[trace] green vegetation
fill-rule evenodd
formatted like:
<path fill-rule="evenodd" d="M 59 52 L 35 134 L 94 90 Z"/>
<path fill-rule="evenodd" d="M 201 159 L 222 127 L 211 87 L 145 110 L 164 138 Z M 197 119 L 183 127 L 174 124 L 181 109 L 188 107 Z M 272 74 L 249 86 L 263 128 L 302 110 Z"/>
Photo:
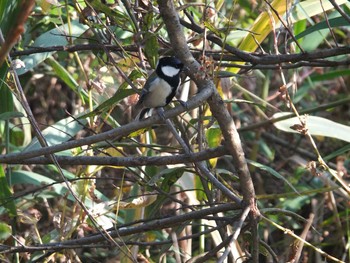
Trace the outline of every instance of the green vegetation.
<path fill-rule="evenodd" d="M 170 1 L 22 0 L 0 2 L 0 261 L 7 262 L 225 262 L 350 262 L 350 188 L 349 184 L 350 158 L 350 55 L 350 4 L 347 0 L 328 1 L 308 0 L 294 3 L 283 0 L 265 1 Z M 185 69 L 178 98 L 188 102 L 187 109 L 175 101 L 165 108 L 166 123 L 155 112 L 151 118 L 141 121 L 133 120 L 140 110 L 135 108 L 139 92 L 160 57 L 166 55 L 175 55 L 185 63 Z M 182 26 L 170 28 L 178 23 L 172 4 Z M 198 64 L 186 52 L 188 47 Z M 180 40 L 183 33 L 187 46 Z"/>

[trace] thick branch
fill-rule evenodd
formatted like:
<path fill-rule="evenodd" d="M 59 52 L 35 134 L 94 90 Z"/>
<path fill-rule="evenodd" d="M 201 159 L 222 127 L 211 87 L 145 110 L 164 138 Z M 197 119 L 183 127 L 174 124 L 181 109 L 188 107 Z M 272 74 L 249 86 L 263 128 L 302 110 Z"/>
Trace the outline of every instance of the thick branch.
<path fill-rule="evenodd" d="M 110 141 L 121 139 L 127 136 L 131 133 L 138 130 L 143 128 L 150 127 L 155 124 L 161 122 L 160 116 L 153 116 L 141 121 L 135 121 L 117 128 L 113 129 L 109 131 L 94 135 L 78 140 L 69 141 L 61 144 L 42 148 L 34 151 L 23 152 L 17 153 L 13 153 L 5 155 L 0 155 L 0 163 L 7 163 L 12 161 L 19 160 L 27 159 L 59 152 L 69 149 L 86 145 L 91 145 L 98 142 L 107 140 Z M 188 101 L 187 106 L 188 110 L 193 109 L 204 103 L 211 94 L 212 90 L 208 89 L 204 89 L 195 96 Z M 164 113 L 166 118 L 171 118 L 176 116 L 180 114 L 186 110 L 181 106 L 179 106 Z"/>
<path fill-rule="evenodd" d="M 188 154 L 182 154 L 167 156 L 142 156 L 120 157 L 115 157 L 83 156 L 76 156 L 72 157 L 68 156 L 57 156 L 57 160 L 60 165 L 100 165 L 123 166 L 134 167 L 148 165 L 154 165 L 159 166 L 173 164 L 178 164 L 192 162 L 198 162 L 207 160 L 212 158 L 216 158 L 227 154 L 226 148 L 222 146 L 219 147 L 205 150 L 200 152 Z M 9 164 L 52 164 L 52 160 L 48 158 L 44 157 L 35 157 L 37 158 L 23 159 L 14 159 L 5 163 Z"/>
<path fill-rule="evenodd" d="M 228 53 L 223 55 L 221 51 L 206 51 L 207 54 L 211 56 L 216 60 L 222 59 L 223 61 L 251 63 L 248 66 L 237 65 L 237 67 L 267 68 L 263 66 L 274 65 L 282 65 L 283 68 L 292 68 L 305 66 L 311 66 L 326 67 L 344 65 L 350 64 L 350 60 L 336 61 L 324 60 L 324 59 L 336 56 L 350 54 L 350 47 L 341 47 L 329 49 L 322 49 L 311 52 L 307 52 L 300 54 L 268 54 L 250 53 L 240 50 L 225 43 L 224 48 Z M 27 55 L 38 53 L 63 51 L 68 52 L 99 50 L 105 51 L 105 50 L 117 52 L 122 51 L 121 48 L 115 45 L 93 44 L 78 44 L 78 45 L 44 47 L 31 47 L 22 51 L 14 51 L 10 54 L 12 58 Z M 209 34 L 208 40 L 220 46 L 223 45 L 222 40 Z M 131 52 L 137 52 L 137 46 L 127 46 L 122 49 Z M 192 51 L 194 55 L 200 52 Z M 276 67 L 269 67 L 274 69 Z"/>
<path fill-rule="evenodd" d="M 213 115 L 217 120 L 219 124 L 225 140 L 225 145 L 227 149 L 233 157 L 239 173 L 241 188 L 243 192 L 243 200 L 253 207 L 250 209 L 257 212 L 255 205 L 255 192 L 242 147 L 239 135 L 235 126 L 232 118 L 226 108 L 222 99 L 215 88 L 213 81 L 205 77 L 205 72 L 201 72 L 200 64 L 194 59 L 187 45 L 187 41 L 183 33 L 178 16 L 172 1 L 158 1 L 160 11 L 167 29 L 171 43 L 176 55 L 183 61 L 188 70 L 188 74 L 192 80 L 196 83 L 199 90 L 204 90 L 208 87 L 213 90 L 213 95 L 207 100 Z"/>
<path fill-rule="evenodd" d="M 207 39 L 237 57 L 236 61 L 241 61 L 255 65 L 269 65 L 285 63 L 295 63 L 305 61 L 317 61 L 317 60 L 331 57 L 341 55 L 350 54 L 350 47 L 346 46 L 342 47 L 329 49 L 317 50 L 313 52 L 308 52 L 296 54 L 267 54 L 249 53 L 238 49 L 226 43 L 223 43 L 222 40 L 213 34 L 208 34 Z M 200 34 L 201 34 L 205 31 L 200 26 L 186 22 L 185 20 L 181 20 L 181 23 L 188 28 Z"/>

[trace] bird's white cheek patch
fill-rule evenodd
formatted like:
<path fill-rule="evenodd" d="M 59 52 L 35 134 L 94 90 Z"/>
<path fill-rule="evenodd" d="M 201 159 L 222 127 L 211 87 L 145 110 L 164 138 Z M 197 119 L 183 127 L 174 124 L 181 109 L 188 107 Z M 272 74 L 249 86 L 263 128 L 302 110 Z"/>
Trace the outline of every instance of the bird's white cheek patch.
<path fill-rule="evenodd" d="M 180 70 L 180 69 L 175 68 L 171 66 L 162 66 L 161 69 L 164 74 L 165 75 L 169 77 L 172 77 L 178 74 Z"/>

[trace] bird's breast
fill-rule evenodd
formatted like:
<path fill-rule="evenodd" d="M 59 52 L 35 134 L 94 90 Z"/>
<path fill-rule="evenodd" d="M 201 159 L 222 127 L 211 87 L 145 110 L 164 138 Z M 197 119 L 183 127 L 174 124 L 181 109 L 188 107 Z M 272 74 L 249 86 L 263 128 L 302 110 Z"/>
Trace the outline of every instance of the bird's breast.
<path fill-rule="evenodd" d="M 159 78 L 157 78 L 150 84 L 150 88 L 148 92 L 144 97 L 143 106 L 149 108 L 153 108 L 165 106 L 167 104 L 166 101 L 168 96 L 172 93 L 172 89 L 171 87 L 166 81 Z"/>

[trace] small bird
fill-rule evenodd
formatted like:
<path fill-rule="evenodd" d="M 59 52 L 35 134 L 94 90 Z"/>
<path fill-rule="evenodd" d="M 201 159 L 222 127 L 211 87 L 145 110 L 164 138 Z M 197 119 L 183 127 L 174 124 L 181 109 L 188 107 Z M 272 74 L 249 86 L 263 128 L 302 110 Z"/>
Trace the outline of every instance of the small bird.
<path fill-rule="evenodd" d="M 143 108 L 135 119 L 143 119 L 148 112 L 153 108 L 163 107 L 169 104 L 176 94 L 177 89 L 180 84 L 180 73 L 183 68 L 183 65 L 180 60 L 175 57 L 163 57 L 159 59 L 155 72 L 147 79 L 147 80 L 143 88 L 137 105 L 141 105 Z"/>

